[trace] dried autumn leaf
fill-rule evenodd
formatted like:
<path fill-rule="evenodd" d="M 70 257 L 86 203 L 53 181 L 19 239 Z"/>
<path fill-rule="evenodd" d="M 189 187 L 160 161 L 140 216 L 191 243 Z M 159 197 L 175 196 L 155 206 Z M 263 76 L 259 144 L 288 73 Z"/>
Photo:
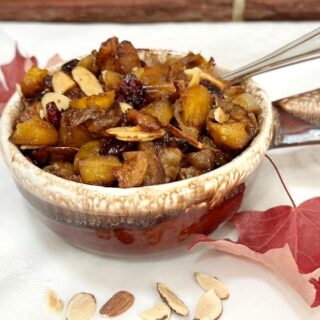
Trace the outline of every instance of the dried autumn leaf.
<path fill-rule="evenodd" d="M 35 57 L 26 57 L 22 56 L 17 46 L 16 45 L 15 55 L 12 61 L 7 64 L 1 65 L 0 69 L 4 77 L 5 83 L 0 82 L 0 116 L 2 111 L 2 110 L 5 105 L 9 99 L 16 89 L 16 84 L 20 82 L 23 77 L 25 73 L 31 66 L 37 66 L 37 61 Z"/>
<path fill-rule="evenodd" d="M 171 311 L 170 307 L 167 304 L 163 303 L 159 303 L 161 304 L 158 304 L 154 307 L 146 311 L 140 313 L 139 316 L 144 320 L 165 320 L 170 319 L 171 315 Z"/>
<path fill-rule="evenodd" d="M 196 308 L 194 320 L 214 320 L 219 318 L 221 314 L 223 309 L 221 300 L 220 299 L 216 293 L 214 289 L 210 289 L 210 290 L 203 294 L 200 299 Z"/>
<path fill-rule="evenodd" d="M 100 311 L 99 311 L 101 315 L 109 317 L 115 317 L 119 315 L 124 313 L 126 311 L 133 305 L 134 301 L 134 297 L 130 292 L 124 291 L 120 291 L 115 294 L 101 307 Z"/>
<path fill-rule="evenodd" d="M 161 297 L 170 307 L 173 311 L 179 315 L 183 316 L 187 316 L 189 312 L 188 308 L 187 307 L 181 299 L 179 299 L 177 295 L 168 288 L 162 283 L 157 283 L 157 289 Z"/>
<path fill-rule="evenodd" d="M 92 294 L 88 293 L 80 293 L 72 297 L 67 307 L 66 318 L 68 320 L 88 320 L 92 319 L 96 309 L 96 300 L 94 296 Z"/>
<path fill-rule="evenodd" d="M 236 243 L 229 240 L 221 240 L 217 241 L 203 238 L 198 238 L 192 246 L 199 242 L 204 242 L 209 243 L 218 250 L 225 251 L 236 255 L 243 256 L 262 262 L 286 279 L 302 296 L 308 304 L 314 307 L 320 305 L 320 301 L 319 297 L 320 287 L 316 285 L 320 278 L 320 250 L 317 248 L 320 241 L 319 227 L 320 223 L 320 197 L 316 197 L 308 200 L 296 207 L 286 206 L 278 206 L 270 209 L 264 212 L 254 211 L 246 211 L 239 214 L 232 219 L 239 234 L 239 239 Z"/>
<path fill-rule="evenodd" d="M 208 291 L 213 288 L 220 299 L 225 299 L 229 297 L 229 291 L 218 278 L 199 272 L 196 272 L 195 275 L 196 280 L 201 287 L 206 291 Z"/>

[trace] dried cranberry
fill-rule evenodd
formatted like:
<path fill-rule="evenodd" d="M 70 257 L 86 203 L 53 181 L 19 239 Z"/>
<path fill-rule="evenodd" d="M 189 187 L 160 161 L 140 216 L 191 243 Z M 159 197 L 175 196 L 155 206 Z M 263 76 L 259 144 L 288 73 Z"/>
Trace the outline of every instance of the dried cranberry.
<path fill-rule="evenodd" d="M 121 94 L 124 98 L 127 103 L 131 104 L 136 108 L 142 107 L 142 103 L 144 99 L 145 95 L 145 89 L 144 89 L 142 84 L 134 75 L 130 74 L 129 74 L 127 75 L 126 75 L 121 84 L 121 86 L 120 90 Z"/>
<path fill-rule="evenodd" d="M 205 79 L 200 81 L 200 84 L 206 87 L 212 96 L 213 95 L 220 97 L 218 98 L 223 98 L 223 92 L 217 86 L 213 85 L 210 81 Z"/>
<path fill-rule="evenodd" d="M 120 141 L 112 137 L 109 137 L 104 139 L 103 138 L 99 152 L 100 155 L 108 155 L 121 156 L 123 152 L 127 151 L 132 150 L 135 144 L 132 142 L 128 142 Z"/>
<path fill-rule="evenodd" d="M 47 117 L 48 121 L 52 124 L 57 128 L 60 126 L 61 113 L 60 111 L 57 107 L 55 103 L 56 102 L 49 102 L 46 106 L 47 113 Z"/>
<path fill-rule="evenodd" d="M 61 66 L 61 70 L 68 74 L 70 74 L 74 67 L 78 65 L 79 61 L 78 59 L 74 59 L 72 60 L 67 62 Z"/>
<path fill-rule="evenodd" d="M 48 161 L 50 153 L 46 148 L 41 148 L 43 149 L 34 150 L 30 155 L 31 159 L 33 160 L 34 164 L 40 167 L 42 167 L 46 165 Z"/>

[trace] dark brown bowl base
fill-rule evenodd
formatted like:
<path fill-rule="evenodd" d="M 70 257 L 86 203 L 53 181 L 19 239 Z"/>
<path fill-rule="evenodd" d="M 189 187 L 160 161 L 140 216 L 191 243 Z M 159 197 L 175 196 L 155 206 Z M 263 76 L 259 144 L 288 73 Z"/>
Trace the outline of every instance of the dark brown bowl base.
<path fill-rule="evenodd" d="M 86 250 L 95 252 L 99 254 L 113 256 L 123 256 L 153 254 L 157 254 L 166 252 L 182 247 L 186 248 L 195 235 L 200 234 L 209 234 L 215 230 L 221 223 L 230 219 L 239 209 L 242 201 L 244 190 L 244 184 L 239 186 L 225 198 L 223 202 L 216 206 L 210 209 L 205 205 L 182 212 L 173 217 L 161 217 L 150 222 L 150 219 L 146 221 L 140 220 L 135 223 L 128 224 L 124 222 L 118 223 L 115 228 L 109 226 L 116 221 L 116 217 L 96 216 L 80 214 L 56 206 L 36 197 L 17 183 L 19 190 L 38 212 L 41 219 L 48 227 L 64 239 L 75 246 Z"/>

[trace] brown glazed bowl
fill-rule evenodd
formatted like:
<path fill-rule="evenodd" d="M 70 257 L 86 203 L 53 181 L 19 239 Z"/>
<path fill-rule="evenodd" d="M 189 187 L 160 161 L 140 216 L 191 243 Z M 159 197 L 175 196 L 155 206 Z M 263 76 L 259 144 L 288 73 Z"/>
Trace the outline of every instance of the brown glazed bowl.
<path fill-rule="evenodd" d="M 66 180 L 45 172 L 27 160 L 15 145 L 9 141 L 15 119 L 18 115 L 20 95 L 17 91 L 7 104 L 2 116 L 0 130 L 0 141 L 4 157 L 19 190 L 26 199 L 38 212 L 41 219 L 50 229 L 75 246 L 106 255 L 124 255 L 155 254 L 185 246 L 197 234 L 209 234 L 223 222 L 231 218 L 238 210 L 242 201 L 246 179 L 258 166 L 267 150 L 272 137 L 273 125 L 273 116 L 271 103 L 266 94 L 252 80 L 242 83 L 246 91 L 252 94 L 262 111 L 259 119 L 260 129 L 258 134 L 252 142 L 240 155 L 224 166 L 202 175 L 189 179 L 166 184 L 125 189 L 87 185 Z M 145 60 L 155 53 L 164 59 L 171 53 L 164 51 L 139 50 Z M 55 72 L 59 65 L 50 69 Z"/>

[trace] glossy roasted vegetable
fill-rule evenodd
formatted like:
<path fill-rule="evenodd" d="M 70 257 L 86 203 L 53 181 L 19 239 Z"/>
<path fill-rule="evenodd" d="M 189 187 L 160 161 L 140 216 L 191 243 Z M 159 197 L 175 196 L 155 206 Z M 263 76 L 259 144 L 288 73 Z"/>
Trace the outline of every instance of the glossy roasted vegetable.
<path fill-rule="evenodd" d="M 105 186 L 111 185 L 116 179 L 115 175 L 113 174 L 112 169 L 120 168 L 122 165 L 118 158 L 114 156 L 93 156 L 78 161 L 80 174 L 81 178 L 84 183 Z"/>
<path fill-rule="evenodd" d="M 74 169 L 75 173 L 79 173 L 79 161 L 90 157 L 99 155 L 99 153 L 101 145 L 100 141 L 96 140 L 92 141 L 90 141 L 82 145 L 80 149 L 76 155 L 74 159 Z"/>
<path fill-rule="evenodd" d="M 184 124 L 188 126 L 195 127 L 198 129 L 202 128 L 204 125 L 211 106 L 211 97 L 208 90 L 204 86 L 200 85 L 196 85 L 186 89 L 182 97 L 182 117 Z"/>
<path fill-rule="evenodd" d="M 36 146 L 49 145 L 53 145 L 57 144 L 59 138 L 56 130 L 53 125 L 52 125 L 46 121 L 36 118 L 32 118 L 22 123 L 18 123 L 11 137 L 12 144 L 21 145 L 29 145 Z"/>
<path fill-rule="evenodd" d="M 22 92 L 25 97 L 31 97 L 36 94 L 43 90 L 45 87 L 44 80 L 47 75 L 48 75 L 48 71 L 37 67 L 32 67 L 24 76 L 20 84 L 21 84 L 21 88 Z"/>

